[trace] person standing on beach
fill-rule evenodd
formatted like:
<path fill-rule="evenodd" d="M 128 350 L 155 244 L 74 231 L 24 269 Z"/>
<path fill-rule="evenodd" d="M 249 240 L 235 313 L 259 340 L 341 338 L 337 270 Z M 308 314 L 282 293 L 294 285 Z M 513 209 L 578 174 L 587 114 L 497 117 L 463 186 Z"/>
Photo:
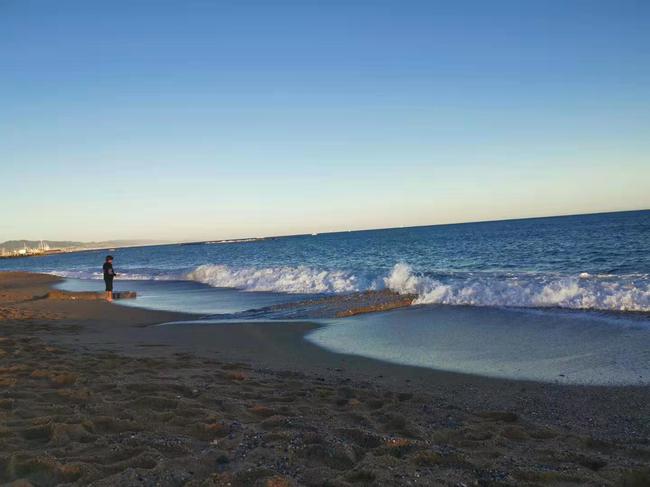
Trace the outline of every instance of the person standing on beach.
<path fill-rule="evenodd" d="M 113 261 L 113 256 L 107 255 L 105 261 L 103 265 L 103 275 L 105 283 L 106 300 L 110 302 L 113 298 L 112 291 L 113 293 L 113 280 L 116 274 L 113 269 L 112 263 Z"/>

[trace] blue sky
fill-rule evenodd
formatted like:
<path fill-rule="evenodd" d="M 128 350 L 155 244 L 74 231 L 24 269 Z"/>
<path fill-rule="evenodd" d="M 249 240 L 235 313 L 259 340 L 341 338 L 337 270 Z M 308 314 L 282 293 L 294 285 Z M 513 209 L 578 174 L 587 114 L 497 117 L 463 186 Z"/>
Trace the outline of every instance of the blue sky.
<path fill-rule="evenodd" d="M 238 237 L 632 209 L 650 208 L 650 3 L 643 1 L 290 1 L 153 1 L 119 2 L 0 0 L 0 240 L 15 238 L 81 239 L 138 238 L 184 240 Z"/>

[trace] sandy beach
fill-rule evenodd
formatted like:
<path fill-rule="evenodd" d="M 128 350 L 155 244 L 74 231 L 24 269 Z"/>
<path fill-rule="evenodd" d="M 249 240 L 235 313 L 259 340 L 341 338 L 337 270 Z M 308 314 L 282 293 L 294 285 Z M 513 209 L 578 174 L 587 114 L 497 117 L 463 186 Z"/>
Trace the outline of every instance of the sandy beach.
<path fill-rule="evenodd" d="M 650 485 L 650 387 L 569 386 L 493 379 L 397 365 L 325 351 L 302 338 L 317 326 L 308 322 L 207 325 L 155 325 L 192 319 L 192 315 L 126 307 L 65 292 L 47 293 L 59 279 L 48 275 L 7 272 L 0 274 L 0 481 L 13 485 L 219 485 L 245 486 L 450 485 Z"/>

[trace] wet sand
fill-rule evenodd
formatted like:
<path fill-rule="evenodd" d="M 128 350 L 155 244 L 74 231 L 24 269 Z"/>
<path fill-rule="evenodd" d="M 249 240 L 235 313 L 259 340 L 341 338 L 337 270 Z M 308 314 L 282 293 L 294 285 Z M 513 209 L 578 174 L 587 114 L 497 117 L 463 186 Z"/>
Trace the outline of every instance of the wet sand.
<path fill-rule="evenodd" d="M 213 325 L 154 325 L 191 319 L 191 315 L 152 311 L 54 294 L 44 299 L 56 277 L 21 273 L 0 273 L 0 482 L 18 482 L 13 485 L 259 485 L 264 486 L 317 485 L 650 485 L 650 387 L 567 386 L 492 379 L 389 364 L 369 359 L 328 352 L 302 339 L 316 325 L 309 323 L 256 323 Z"/>

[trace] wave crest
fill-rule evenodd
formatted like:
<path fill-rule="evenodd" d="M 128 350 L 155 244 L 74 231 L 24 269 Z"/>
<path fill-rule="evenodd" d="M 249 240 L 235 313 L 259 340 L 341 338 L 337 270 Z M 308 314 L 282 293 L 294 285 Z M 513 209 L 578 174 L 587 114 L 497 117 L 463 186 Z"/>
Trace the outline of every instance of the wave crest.
<path fill-rule="evenodd" d="M 242 289 L 248 291 L 269 291 L 291 293 L 336 293 L 353 292 L 362 290 L 358 279 L 353 273 L 337 270 L 323 270 L 311 268 L 306 266 L 257 268 L 253 267 L 234 268 L 224 265 L 201 265 L 187 275 L 186 278 L 216 287 L 226 287 Z"/>
<path fill-rule="evenodd" d="M 307 266 L 241 267 L 213 264 L 200 265 L 190 272 L 178 269 L 174 271 L 143 268 L 135 268 L 119 273 L 119 279 L 136 280 L 166 280 L 183 279 L 195 281 L 215 287 L 234 288 L 246 291 L 263 291 L 298 294 L 335 294 L 387 289 L 403 294 L 417 295 L 414 304 L 433 304 L 531 308 L 550 307 L 612 311 L 650 312 L 650 276 L 645 274 L 627 275 L 593 275 L 585 272 L 572 276 L 552 274 L 525 274 L 470 273 L 418 274 L 406 263 L 397 263 L 385 276 L 355 273 L 350 271 L 321 269 Z M 83 271 L 53 271 L 58 276 L 86 279 L 101 279 L 101 272 L 87 270 Z"/>
<path fill-rule="evenodd" d="M 450 278 L 444 281 L 431 277 L 414 273 L 411 267 L 406 264 L 396 264 L 384 282 L 386 287 L 399 293 L 408 294 L 418 294 L 414 304 L 434 304 L 517 307 L 555 307 L 573 309 L 586 309 L 616 311 L 650 311 L 650 286 L 646 276 L 593 276 L 583 273 L 578 276 L 522 275 L 505 277 L 490 275 Z"/>

